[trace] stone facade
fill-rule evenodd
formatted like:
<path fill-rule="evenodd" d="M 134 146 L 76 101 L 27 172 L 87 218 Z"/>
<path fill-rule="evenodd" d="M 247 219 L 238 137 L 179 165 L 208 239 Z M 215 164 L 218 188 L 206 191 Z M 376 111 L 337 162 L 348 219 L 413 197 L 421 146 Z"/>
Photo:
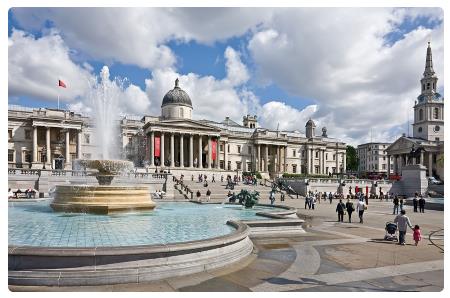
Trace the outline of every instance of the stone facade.
<path fill-rule="evenodd" d="M 436 176 L 442 179 L 444 178 L 444 166 L 443 162 L 444 146 L 444 98 L 436 91 L 438 79 L 433 69 L 432 55 L 430 43 L 428 43 L 425 68 L 421 81 L 421 93 L 417 98 L 414 107 L 413 137 L 404 135 L 398 139 L 388 147 L 387 154 L 394 159 L 393 172 L 398 174 L 402 174 L 402 169 L 409 165 L 419 164 L 426 167 L 426 175 L 431 176 Z M 410 154 L 415 151 L 417 154 Z"/>
<path fill-rule="evenodd" d="M 190 171 L 217 171 L 230 172 L 259 171 L 265 176 L 277 176 L 285 172 L 289 173 L 326 175 L 346 171 L 346 143 L 328 136 L 324 127 L 322 135 L 315 135 L 315 123 L 310 119 L 305 127 L 307 134 L 297 131 L 280 131 L 259 127 L 256 116 L 244 116 L 242 125 L 228 118 L 221 122 L 206 120 L 191 120 L 192 113 L 175 114 L 181 108 L 191 110 L 189 96 L 177 85 L 163 103 L 161 116 L 125 117 L 117 121 L 120 128 L 119 143 L 122 149 L 121 158 L 134 161 L 136 167 L 144 167 L 151 171 L 158 169 Z M 54 169 L 61 168 L 70 169 L 72 160 L 76 158 L 90 158 L 95 156 L 95 137 L 92 123 L 89 118 L 73 112 L 49 109 L 27 109 L 10 106 L 8 115 L 9 149 L 12 155 L 9 161 L 10 167 L 26 167 L 41 168 L 45 166 Z M 177 95 L 182 93 L 182 97 L 179 101 Z"/>
<path fill-rule="evenodd" d="M 358 171 L 360 175 L 363 174 L 373 173 L 380 174 L 387 174 L 388 170 L 388 160 L 386 150 L 391 143 L 373 143 L 369 143 L 358 145 L 357 149 L 358 161 L 359 159 Z M 391 163 L 390 170 L 390 174 L 392 174 L 392 158 L 390 162 Z"/>

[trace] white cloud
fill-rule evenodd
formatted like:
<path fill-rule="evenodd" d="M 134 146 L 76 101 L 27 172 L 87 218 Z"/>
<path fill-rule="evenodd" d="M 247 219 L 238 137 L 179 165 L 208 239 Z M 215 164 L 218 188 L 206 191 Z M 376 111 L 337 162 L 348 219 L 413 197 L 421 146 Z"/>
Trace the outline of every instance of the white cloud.
<path fill-rule="evenodd" d="M 305 130 L 304 128 L 307 121 L 313 116 L 317 109 L 317 105 L 310 105 L 301 110 L 295 108 L 278 101 L 271 101 L 262 105 L 259 111 L 259 119 L 261 127 L 266 127 L 276 129 L 279 124 L 279 130 L 296 130 L 304 132 Z"/>
<path fill-rule="evenodd" d="M 74 101 L 87 90 L 88 86 L 87 82 L 91 77 L 90 71 L 73 63 L 69 56 L 69 50 L 59 35 L 55 33 L 37 39 L 33 36 L 22 31 L 14 30 L 8 41 L 8 76 L 9 96 L 24 95 L 43 99 L 57 101 L 58 93 L 62 101 Z M 61 79 L 67 86 L 67 88 L 58 87 L 58 79 Z"/>
<path fill-rule="evenodd" d="M 227 78 L 232 86 L 238 86 L 248 81 L 249 75 L 247 68 L 241 61 L 239 53 L 232 48 L 231 47 L 227 47 L 224 55 L 226 60 L 226 64 Z"/>

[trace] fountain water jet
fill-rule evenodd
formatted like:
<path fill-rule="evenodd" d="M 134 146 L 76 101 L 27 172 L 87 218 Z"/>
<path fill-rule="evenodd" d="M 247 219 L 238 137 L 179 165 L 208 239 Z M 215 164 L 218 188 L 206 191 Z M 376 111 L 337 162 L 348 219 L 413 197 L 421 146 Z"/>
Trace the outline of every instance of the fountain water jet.
<path fill-rule="evenodd" d="M 105 66 L 101 70 L 100 83 L 96 80 L 92 82 L 90 90 L 87 96 L 95 119 L 95 132 L 98 150 L 97 155 L 100 159 L 88 160 L 74 160 L 74 168 L 79 169 L 89 168 L 99 170 L 95 175 L 99 185 L 57 185 L 54 194 L 54 201 L 50 204 L 54 211 L 60 211 L 97 213 L 106 214 L 111 212 L 127 210 L 145 210 L 152 209 L 156 206 L 151 199 L 148 187 L 142 186 L 128 186 L 111 185 L 113 178 L 122 172 L 131 170 L 135 167 L 131 161 L 111 159 L 118 156 L 114 137 L 117 126 L 116 117 L 119 113 L 118 104 L 120 96 L 123 92 L 123 81 L 109 79 L 109 68 Z"/>

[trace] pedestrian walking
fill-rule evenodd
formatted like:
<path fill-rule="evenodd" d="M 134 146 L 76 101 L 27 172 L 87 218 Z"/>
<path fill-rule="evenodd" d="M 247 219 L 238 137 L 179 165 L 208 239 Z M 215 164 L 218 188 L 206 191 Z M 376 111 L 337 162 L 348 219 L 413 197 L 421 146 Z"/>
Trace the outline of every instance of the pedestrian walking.
<path fill-rule="evenodd" d="M 418 204 L 419 202 L 419 211 L 420 213 L 424 213 L 425 201 L 425 200 L 421 194 Z"/>
<path fill-rule="evenodd" d="M 304 205 L 305 209 L 307 209 L 307 207 L 309 204 L 309 197 L 307 194 L 305 197 L 305 207 Z"/>
<path fill-rule="evenodd" d="M 213 174 L 212 178 L 212 182 L 215 182 L 215 175 Z"/>
<path fill-rule="evenodd" d="M 199 190 L 198 190 L 196 194 L 197 198 L 197 201 L 200 202 L 201 198 L 201 194 Z"/>
<path fill-rule="evenodd" d="M 332 204 L 332 202 L 333 196 L 331 192 L 329 192 L 328 199 L 329 197 L 330 204 Z"/>
<path fill-rule="evenodd" d="M 344 211 L 346 207 L 345 208 L 345 204 L 342 201 L 342 199 L 340 199 L 338 205 L 337 203 L 336 211 L 338 214 L 338 222 L 343 222 Z"/>
<path fill-rule="evenodd" d="M 422 238 L 421 231 L 419 225 L 415 225 L 413 231 L 413 238 L 415 242 L 416 247 L 417 246 L 419 242 Z"/>
<path fill-rule="evenodd" d="M 207 198 L 207 202 L 211 201 L 210 200 L 211 192 L 209 188 L 206 193 Z"/>
<path fill-rule="evenodd" d="M 418 212 L 417 208 L 418 206 L 418 194 L 416 193 L 414 198 L 413 199 L 413 212 Z"/>
<path fill-rule="evenodd" d="M 283 193 L 281 193 L 280 198 L 280 200 L 284 202 L 285 198 L 285 194 Z"/>
<path fill-rule="evenodd" d="M 397 196 L 395 196 L 393 200 L 394 207 L 393 212 L 393 214 L 398 214 L 399 212 L 399 200 Z"/>
<path fill-rule="evenodd" d="M 273 191 L 271 191 L 270 194 L 270 199 L 271 205 L 273 205 L 275 200 L 275 195 Z"/>
<path fill-rule="evenodd" d="M 311 200 L 311 206 L 314 211 L 316 203 L 316 198 L 314 197 L 312 197 Z"/>
<path fill-rule="evenodd" d="M 351 223 L 351 216 L 353 211 L 355 211 L 355 209 L 353 203 L 353 201 L 352 203 L 348 197 L 346 204 L 346 208 L 348 216 L 349 223 Z"/>
<path fill-rule="evenodd" d="M 362 199 L 358 201 L 357 205 L 356 210 L 358 213 L 360 221 L 360 223 L 363 223 L 363 218 L 364 212 L 367 208 L 365 204 L 363 199 Z"/>
<path fill-rule="evenodd" d="M 412 230 L 413 228 L 409 218 L 406 215 L 406 211 L 401 209 L 400 214 L 399 214 L 395 217 L 394 222 L 395 223 L 397 224 L 399 232 L 399 245 L 405 245 L 405 237 L 408 225 Z"/>

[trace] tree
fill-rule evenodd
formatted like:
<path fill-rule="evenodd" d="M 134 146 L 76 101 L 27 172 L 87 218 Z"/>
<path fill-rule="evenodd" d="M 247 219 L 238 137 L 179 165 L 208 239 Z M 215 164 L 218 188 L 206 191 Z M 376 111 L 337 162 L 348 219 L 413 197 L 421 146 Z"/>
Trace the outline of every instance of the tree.
<path fill-rule="evenodd" d="M 347 161 L 346 166 L 346 170 L 349 171 L 357 171 L 358 169 L 359 159 L 358 159 L 356 150 L 353 146 L 349 145 L 347 145 L 346 152 L 346 159 Z"/>

